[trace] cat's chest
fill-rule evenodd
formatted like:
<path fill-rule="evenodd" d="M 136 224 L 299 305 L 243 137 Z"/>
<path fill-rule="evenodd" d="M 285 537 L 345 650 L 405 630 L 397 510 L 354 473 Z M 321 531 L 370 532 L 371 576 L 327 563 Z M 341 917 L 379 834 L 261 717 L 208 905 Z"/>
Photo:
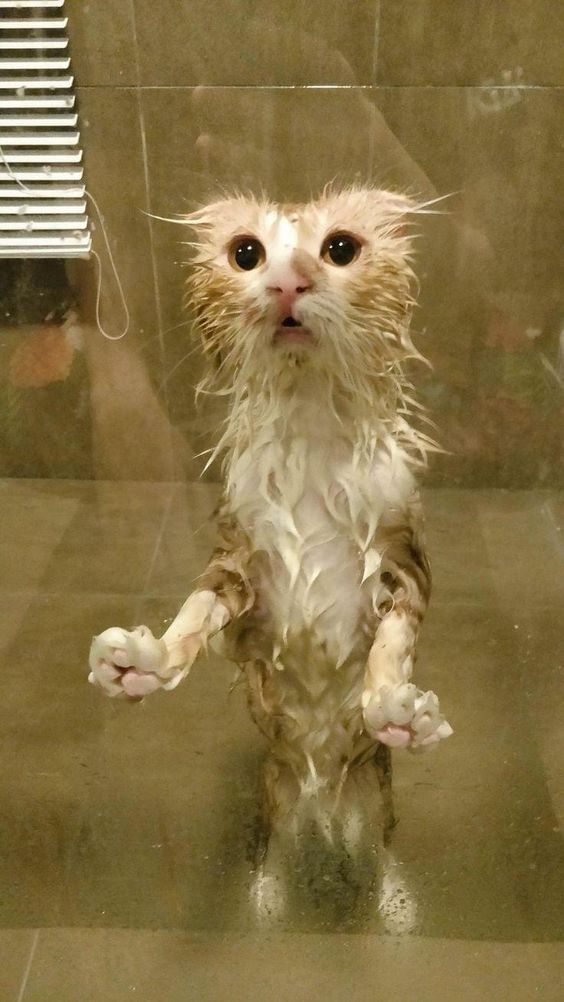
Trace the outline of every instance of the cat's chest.
<path fill-rule="evenodd" d="M 295 436 L 288 441 L 271 440 L 257 448 L 250 447 L 240 453 L 229 469 L 227 498 L 231 512 L 257 548 L 276 549 L 285 542 L 304 551 L 332 543 L 352 543 L 363 554 L 387 509 L 402 507 L 412 487 L 412 480 L 401 455 L 385 446 L 365 455 L 348 438 L 315 433 Z"/>
<path fill-rule="evenodd" d="M 281 636 L 300 635 L 304 629 L 329 645 L 334 661 L 346 656 L 358 641 L 358 633 L 373 607 L 373 593 L 379 582 L 379 555 L 373 545 L 378 525 L 388 503 L 385 480 L 376 463 L 361 462 L 346 441 L 302 438 L 285 448 L 276 443 L 258 453 L 244 457 L 238 467 L 231 470 L 229 500 L 235 517 L 247 534 L 255 552 L 256 585 L 262 607 Z M 372 572 L 370 580 L 366 578 L 367 558 Z"/>
<path fill-rule="evenodd" d="M 372 507 L 375 498 L 366 496 L 366 475 L 352 470 L 350 451 L 342 443 L 298 437 L 289 444 L 272 443 L 253 454 L 250 449 L 231 470 L 229 500 L 233 513 L 257 549 L 283 554 L 286 550 L 299 551 L 304 557 L 309 551 L 349 541 L 353 535 L 353 525 L 361 509 Z"/>

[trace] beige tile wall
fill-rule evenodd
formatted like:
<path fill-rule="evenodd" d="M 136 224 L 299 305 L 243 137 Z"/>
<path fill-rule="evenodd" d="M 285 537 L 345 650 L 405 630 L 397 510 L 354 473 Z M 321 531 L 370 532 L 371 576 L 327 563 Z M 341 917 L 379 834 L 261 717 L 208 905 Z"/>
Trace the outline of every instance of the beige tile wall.
<path fill-rule="evenodd" d="M 307 0 L 258 0 L 242 3 L 238 0 L 191 0 L 187 2 L 163 0 L 157 5 L 151 0 L 134 0 L 139 48 L 140 81 L 143 86 L 294 86 L 357 83 L 369 85 L 373 82 L 374 51 L 378 2 L 373 0 L 317 0 L 316 4 Z"/>
<path fill-rule="evenodd" d="M 526 86 L 537 85 L 552 86 L 564 84 L 564 65 L 562 59 L 562 37 L 564 10 L 558 0 L 476 0 L 472 2 L 445 0 L 383 0 L 381 6 L 379 55 L 377 73 L 377 84 L 408 85 L 481 86 L 504 82 L 504 74 L 512 73 L 518 82 Z"/>
<path fill-rule="evenodd" d="M 181 228 L 146 216 L 182 213 L 221 185 L 262 186 L 275 197 L 306 199 L 331 178 L 364 180 L 428 195 L 448 195 L 444 215 L 425 219 L 419 257 L 422 307 L 415 319 L 421 347 L 434 363 L 434 374 L 417 373 L 419 388 L 439 424 L 438 436 L 453 455 L 436 463 L 431 477 L 444 482 L 514 486 L 562 482 L 562 368 L 559 336 L 564 316 L 562 277 L 563 170 L 562 5 L 556 0 L 453 4 L 444 0 L 318 0 L 255 0 L 131 0 L 127 2 L 67 0 L 89 188 L 99 203 L 131 313 L 131 331 L 118 345 L 104 340 L 93 328 L 96 275 L 92 262 L 72 273 L 86 330 L 80 347 L 88 376 L 79 447 L 90 475 L 113 479 L 167 479 L 196 474 L 200 464 L 191 457 L 208 445 L 219 411 L 195 412 L 191 397 L 201 369 L 181 307 L 185 237 Z M 102 315 L 110 332 L 121 330 L 121 306 L 97 224 L 95 242 L 104 260 Z M 25 447 L 33 454 L 33 435 Z"/>

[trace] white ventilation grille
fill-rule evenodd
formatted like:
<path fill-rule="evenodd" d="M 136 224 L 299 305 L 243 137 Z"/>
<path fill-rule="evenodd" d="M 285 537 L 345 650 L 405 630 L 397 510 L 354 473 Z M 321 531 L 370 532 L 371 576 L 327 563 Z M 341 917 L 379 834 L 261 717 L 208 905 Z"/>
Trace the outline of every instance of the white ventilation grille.
<path fill-rule="evenodd" d="M 90 251 L 91 239 L 87 217 L 79 132 L 66 32 L 67 18 L 64 14 L 64 0 L 0 0 L 0 258 L 63 257 L 87 256 Z"/>

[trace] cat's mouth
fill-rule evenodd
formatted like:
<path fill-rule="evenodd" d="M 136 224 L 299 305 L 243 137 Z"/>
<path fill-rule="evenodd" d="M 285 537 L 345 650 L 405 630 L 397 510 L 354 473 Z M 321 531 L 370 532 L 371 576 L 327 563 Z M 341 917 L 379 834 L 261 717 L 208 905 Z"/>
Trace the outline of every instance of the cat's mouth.
<path fill-rule="evenodd" d="M 305 344 L 313 342 L 313 337 L 312 332 L 292 316 L 287 316 L 276 329 L 274 336 L 274 343 L 283 344 Z"/>

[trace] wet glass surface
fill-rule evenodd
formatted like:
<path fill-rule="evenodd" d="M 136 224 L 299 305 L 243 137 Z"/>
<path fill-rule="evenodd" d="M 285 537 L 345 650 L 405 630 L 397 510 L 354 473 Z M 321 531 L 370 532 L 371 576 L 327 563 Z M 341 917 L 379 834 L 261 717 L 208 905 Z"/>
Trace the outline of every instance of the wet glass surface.
<path fill-rule="evenodd" d="M 457 735 L 442 748 L 425 756 L 394 755 L 395 806 L 399 823 L 384 846 L 382 806 L 374 774 L 366 771 L 356 779 L 353 807 L 372 812 L 374 826 L 355 839 L 355 813 L 351 809 L 348 848 L 303 836 L 296 847 L 275 843 L 265 867 L 256 867 L 259 772 L 263 749 L 230 664 L 214 656 L 199 662 L 179 691 L 160 695 L 140 706 L 115 705 L 85 684 L 83 664 L 91 636 L 113 622 L 163 627 L 179 606 L 209 552 L 215 485 L 125 484 L 24 480 L 2 482 L 0 500 L 7 543 L 2 555 L 2 647 L 5 675 L 1 733 L 3 746 L 0 921 L 9 942 L 29 928 L 41 930 L 29 997 L 47 997 L 42 992 L 106 977 L 102 952 L 111 948 L 124 992 L 122 965 L 132 965 L 127 977 L 147 992 L 156 969 L 143 967 L 152 948 L 157 967 L 170 955 L 172 986 L 196 960 L 204 997 L 214 998 L 214 953 L 241 947 L 241 987 L 265 947 L 273 954 L 275 984 L 285 985 L 285 950 L 334 973 L 334 998 L 342 990 L 341 949 L 361 976 L 369 977 L 370 955 L 384 964 L 384 984 L 405 984 L 404 951 L 416 968 L 438 949 L 437 962 L 467 973 L 469 999 L 481 983 L 491 990 L 498 964 L 514 956 L 507 944 L 530 945 L 530 963 L 505 970 L 506 984 L 523 1000 L 540 985 L 554 999 L 562 953 L 548 949 L 564 939 L 561 762 L 562 645 L 558 614 L 562 604 L 561 505 L 542 492 L 431 490 L 426 492 L 431 554 L 435 557 L 435 597 L 421 639 L 419 677 L 423 685 L 440 689 Z M 57 951 L 81 958 L 72 976 L 58 970 Z M 311 935 L 336 937 L 338 952 Z"/>
<path fill-rule="evenodd" d="M 461 998 L 561 999 L 564 973 L 563 734 L 563 438 L 562 141 L 562 18 L 557 2 L 481 5 L 472 20 L 459 4 L 385 0 L 247 3 L 230 0 L 121 4 L 69 1 L 67 6 L 88 187 L 99 203 L 132 318 L 127 337 L 112 344 L 95 327 L 95 262 L 0 261 L 0 649 L 4 682 L 0 713 L 0 911 L 0 998 L 21 1000 L 242 999 L 270 994 L 280 999 Z M 418 346 L 434 366 L 412 374 L 447 452 L 432 460 L 424 494 L 435 591 L 419 647 L 418 682 L 440 693 L 456 734 L 433 754 L 392 756 L 397 825 L 385 840 L 383 803 L 372 765 L 357 776 L 344 841 L 331 847 L 313 833 L 296 847 L 275 839 L 266 865 L 259 865 L 259 773 L 265 745 L 251 721 L 234 667 L 214 654 L 198 662 L 177 692 L 159 694 L 140 706 L 115 705 L 85 683 L 90 638 L 113 623 L 164 628 L 184 601 L 210 552 L 219 472 L 197 479 L 223 413 L 221 402 L 196 410 L 192 393 L 203 369 L 182 304 L 186 252 L 183 229 L 153 217 L 185 212 L 222 185 L 258 188 L 286 201 L 307 199 L 332 178 L 365 181 L 447 200 L 421 223 L 417 267 L 422 292 L 414 323 Z M 98 223 L 93 238 L 104 263 L 102 314 L 107 329 L 118 333 L 124 317 Z"/>

